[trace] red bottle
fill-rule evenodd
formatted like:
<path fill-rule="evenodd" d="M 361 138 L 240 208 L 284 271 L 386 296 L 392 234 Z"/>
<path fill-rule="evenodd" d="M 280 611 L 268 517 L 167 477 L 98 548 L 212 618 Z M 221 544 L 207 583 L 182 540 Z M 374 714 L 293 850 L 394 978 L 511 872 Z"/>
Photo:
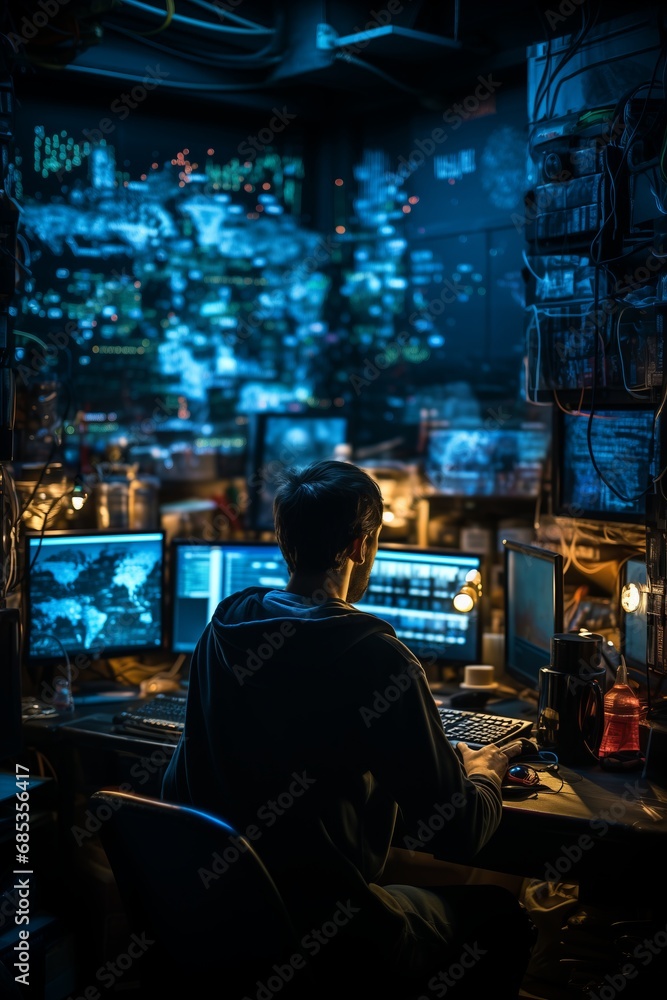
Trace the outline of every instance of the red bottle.
<path fill-rule="evenodd" d="M 623 657 L 618 668 L 615 683 L 604 697 L 604 731 L 598 754 L 600 758 L 623 751 L 640 751 L 639 732 L 639 724 L 641 711 L 639 700 L 628 683 L 627 670 Z"/>

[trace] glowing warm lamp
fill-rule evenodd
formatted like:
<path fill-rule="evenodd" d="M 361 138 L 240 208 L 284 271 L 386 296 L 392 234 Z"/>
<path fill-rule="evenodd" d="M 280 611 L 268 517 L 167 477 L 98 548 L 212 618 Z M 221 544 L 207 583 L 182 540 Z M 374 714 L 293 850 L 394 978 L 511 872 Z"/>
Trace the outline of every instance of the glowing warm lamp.
<path fill-rule="evenodd" d="M 469 613 L 475 605 L 477 598 L 477 593 L 474 587 L 468 584 L 464 584 L 454 598 L 453 603 L 455 610 L 465 613 Z"/>
<path fill-rule="evenodd" d="M 466 575 L 465 582 L 453 599 L 453 605 L 456 610 L 462 613 L 468 613 L 472 611 L 481 595 L 481 576 L 478 570 L 471 570 Z"/>
<path fill-rule="evenodd" d="M 639 585 L 634 582 L 628 582 L 623 587 L 621 595 L 621 605 L 624 611 L 628 613 L 633 613 L 637 611 L 641 602 L 641 591 Z"/>
<path fill-rule="evenodd" d="M 82 509 L 87 499 L 87 493 L 81 482 L 77 482 L 73 488 L 70 500 L 72 508 L 78 511 Z"/>

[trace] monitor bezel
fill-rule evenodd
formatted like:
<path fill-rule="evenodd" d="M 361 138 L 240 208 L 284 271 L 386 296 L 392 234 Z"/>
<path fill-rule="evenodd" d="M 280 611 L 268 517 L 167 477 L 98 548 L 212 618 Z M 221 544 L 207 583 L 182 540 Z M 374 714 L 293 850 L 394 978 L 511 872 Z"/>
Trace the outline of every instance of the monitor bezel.
<path fill-rule="evenodd" d="M 264 539 L 260 540 L 244 539 L 219 539 L 192 538 L 185 536 L 175 536 L 169 541 L 167 594 L 168 598 L 168 633 L 167 640 L 169 651 L 174 655 L 183 655 L 190 656 L 192 651 L 185 652 L 181 649 L 176 649 L 174 642 L 175 634 L 175 609 L 177 598 L 176 588 L 177 584 L 177 554 L 179 550 L 188 547 L 195 547 L 224 549 L 228 548 L 235 549 L 243 548 L 280 549 L 277 541 Z"/>
<path fill-rule="evenodd" d="M 31 556 L 31 543 L 50 538 L 82 538 L 103 539 L 107 537 L 156 535 L 161 542 L 160 645 L 139 645 L 105 646 L 101 651 L 83 650 L 67 651 L 72 665 L 76 665 L 79 670 L 113 657 L 164 654 L 165 648 L 167 613 L 165 577 L 167 554 L 166 530 L 162 529 L 140 529 L 116 528 L 102 529 L 90 528 L 86 529 L 50 529 L 46 531 L 27 530 L 24 535 L 22 585 L 24 608 L 22 624 L 24 637 L 23 648 L 23 659 L 28 669 L 53 667 L 63 661 L 64 653 L 60 650 L 52 656 L 32 653 L 30 647 L 30 634 L 29 625 L 32 615 L 32 600 L 30 584 Z M 81 658 L 87 662 L 81 666 Z"/>
<path fill-rule="evenodd" d="M 564 499 L 565 425 L 566 416 L 575 419 L 588 420 L 588 413 L 564 410 L 554 405 L 552 416 L 552 508 L 551 512 L 554 517 L 578 520 L 602 521 L 610 523 L 632 524 L 643 525 L 646 520 L 646 502 L 651 493 L 650 488 L 643 498 L 644 510 L 622 512 L 577 508 L 576 512 Z M 638 402 L 625 404 L 602 402 L 594 412 L 643 413 L 654 415 L 654 407 L 643 402 Z M 650 465 L 657 466 L 660 462 L 660 420 L 654 425 L 654 453 Z"/>
<path fill-rule="evenodd" d="M 503 550 L 503 587 L 504 609 L 504 645 L 503 670 L 506 675 L 525 689 L 536 693 L 538 689 L 538 678 L 521 669 L 517 664 L 510 662 L 509 633 L 508 627 L 512 602 L 509 587 L 509 561 L 512 554 L 517 557 L 522 555 L 549 563 L 552 567 L 554 590 L 553 610 L 554 630 L 552 634 L 561 634 L 564 627 L 564 561 L 562 553 L 534 544 L 507 538 L 502 540 Z M 550 648 L 545 654 L 545 661 L 542 666 L 548 665 L 550 658 Z"/>
<path fill-rule="evenodd" d="M 344 422 L 345 434 L 345 441 L 340 443 L 349 443 L 351 428 L 350 415 L 342 410 L 337 411 L 308 409 L 303 411 L 299 410 L 261 411 L 254 414 L 249 418 L 247 437 L 246 463 L 247 519 L 249 529 L 261 532 L 274 532 L 275 526 L 272 517 L 270 523 L 262 521 L 260 515 L 262 507 L 262 488 L 267 477 L 261 475 L 277 460 L 273 459 L 267 464 L 265 457 L 266 424 L 275 417 L 282 420 L 336 420 Z"/>
<path fill-rule="evenodd" d="M 420 657 L 418 650 L 413 648 L 408 642 L 399 638 L 423 664 L 427 664 L 441 670 L 448 668 L 458 671 L 467 665 L 481 662 L 484 624 L 483 615 L 484 588 L 487 580 L 488 557 L 483 553 L 448 547 L 428 546 L 406 543 L 388 542 L 378 544 L 378 553 L 385 551 L 391 553 L 405 553 L 462 557 L 476 560 L 482 581 L 482 596 L 478 602 L 475 611 L 476 617 L 475 642 L 477 653 L 476 657 L 440 658 Z M 363 604 L 358 604 L 354 606 L 363 611 Z M 466 612 L 455 612 L 466 618 Z M 371 569 L 371 578 L 374 573 Z"/>

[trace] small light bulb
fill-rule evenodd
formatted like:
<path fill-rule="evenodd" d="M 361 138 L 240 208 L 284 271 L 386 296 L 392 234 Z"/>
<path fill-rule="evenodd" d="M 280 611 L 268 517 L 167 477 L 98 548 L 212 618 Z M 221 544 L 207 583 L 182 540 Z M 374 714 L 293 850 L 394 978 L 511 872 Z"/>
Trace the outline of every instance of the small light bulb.
<path fill-rule="evenodd" d="M 474 602 L 471 596 L 465 593 L 459 593 L 454 598 L 453 603 L 454 607 L 457 611 L 467 613 L 473 609 Z"/>
<path fill-rule="evenodd" d="M 632 613 L 638 610 L 641 600 L 641 592 L 639 586 L 633 582 L 629 582 L 623 587 L 621 597 L 621 605 L 624 611 L 628 613 Z"/>
<path fill-rule="evenodd" d="M 78 511 L 82 509 L 87 499 L 87 494 L 82 485 L 80 484 L 76 484 L 72 492 L 71 499 L 71 504 L 72 508 Z"/>
<path fill-rule="evenodd" d="M 473 608 L 475 604 L 477 596 L 475 589 L 468 584 L 464 584 L 460 591 L 453 597 L 453 605 L 456 610 L 463 613 L 469 613 Z"/>

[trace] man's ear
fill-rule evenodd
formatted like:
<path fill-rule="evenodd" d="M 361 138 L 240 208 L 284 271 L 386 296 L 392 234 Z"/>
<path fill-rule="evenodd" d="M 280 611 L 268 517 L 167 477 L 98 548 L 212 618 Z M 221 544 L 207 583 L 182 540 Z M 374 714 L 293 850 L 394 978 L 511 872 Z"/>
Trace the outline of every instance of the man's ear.
<path fill-rule="evenodd" d="M 363 535 L 354 539 L 349 548 L 348 553 L 348 557 L 356 563 L 360 565 L 365 561 L 369 536 Z"/>

